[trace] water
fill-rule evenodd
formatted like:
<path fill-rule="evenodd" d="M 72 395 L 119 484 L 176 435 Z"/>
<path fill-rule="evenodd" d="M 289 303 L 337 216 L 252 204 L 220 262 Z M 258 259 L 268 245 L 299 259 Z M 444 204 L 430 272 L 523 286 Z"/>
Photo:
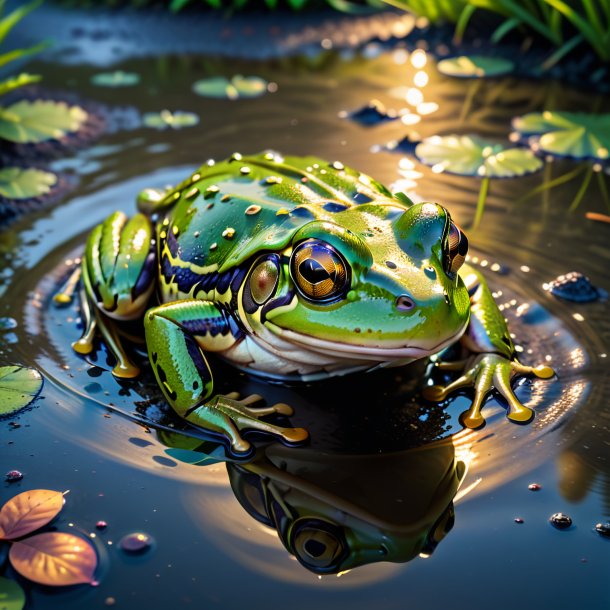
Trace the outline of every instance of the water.
<path fill-rule="evenodd" d="M 249 466 L 226 466 L 218 452 L 205 456 L 211 448 L 167 412 L 148 370 L 138 382 L 119 382 L 112 377 L 103 351 L 87 362 L 74 355 L 69 345 L 79 334 L 76 309 L 53 309 L 49 298 L 76 259 L 89 229 L 117 207 L 133 214 L 135 196 L 140 189 L 176 183 L 208 158 L 269 148 L 292 154 L 314 154 L 357 167 L 388 185 L 400 179 L 422 197 L 444 203 L 461 226 L 472 221 L 479 180 L 434 173 L 401 154 L 371 149 L 416 131 L 420 136 L 458 132 L 506 138 L 512 116 L 543 109 L 609 110 L 609 100 L 556 83 L 503 79 L 479 83 L 451 80 L 436 74 L 431 57 L 423 67 L 405 51 L 344 58 L 329 52 L 314 58 L 277 59 L 263 63 L 179 57 L 127 61 L 116 68 L 142 75 L 136 88 L 104 89 L 90 85 L 91 67 L 42 65 L 47 88 L 70 89 L 110 105 L 147 111 L 180 110 L 198 113 L 200 125 L 174 132 L 139 128 L 112 133 L 72 158 L 55 161 L 55 168 L 76 174 L 80 183 L 61 206 L 23 218 L 1 234 L 0 316 L 17 320 L 0 346 L 3 363 L 34 365 L 45 373 L 46 383 L 36 407 L 18 416 L 19 429 L 3 422 L 2 470 L 20 469 L 25 478 L 4 486 L 0 501 L 33 487 L 71 491 L 55 527 L 91 536 L 100 557 L 99 586 L 54 590 L 24 583 L 32 608 L 103 607 L 112 600 L 116 607 L 290 607 L 411 608 L 480 607 L 607 608 L 610 598 L 606 583 L 610 546 L 594 527 L 610 519 L 610 466 L 607 355 L 610 351 L 610 324 L 605 300 L 586 304 L 558 301 L 542 285 L 571 270 L 585 273 L 597 287 L 609 291 L 608 226 L 584 219 L 584 211 L 604 211 L 595 180 L 576 214 L 566 212 L 580 185 L 578 179 L 516 208 L 515 200 L 533 188 L 572 169 L 571 161 L 557 161 L 542 173 L 520 179 L 493 181 L 483 223 L 469 234 L 473 262 L 485 272 L 504 309 L 526 364 L 549 362 L 559 373 L 554 381 L 525 381 L 516 393 L 539 411 L 531 426 L 511 426 L 496 399 L 486 406 L 487 426 L 479 432 L 459 431 L 458 416 L 469 402 L 460 396 L 443 411 L 417 401 L 424 366 L 296 388 L 269 386 L 219 365 L 216 376 L 221 390 L 263 394 L 269 402 L 286 401 L 297 410 L 292 422 L 312 430 L 312 448 L 298 451 L 273 448 Z M 427 559 L 416 557 L 408 563 L 372 563 L 340 575 L 319 576 L 301 566 L 283 547 L 266 511 L 278 510 L 272 488 L 279 486 L 296 515 L 347 515 L 359 540 L 383 540 L 386 557 L 407 560 L 431 520 L 441 519 L 459 481 L 454 526 Z M 257 74 L 278 85 L 277 91 L 257 99 L 234 102 L 202 99 L 190 91 L 192 82 L 212 74 Z M 389 108 L 402 109 L 405 98 L 439 106 L 410 127 L 398 120 L 367 128 L 337 117 L 377 97 Z M 146 532 L 156 543 L 142 555 L 129 555 L 119 549 L 120 539 L 133 532 Z M 322 547 L 332 549 L 333 533 L 317 534 L 317 546 L 304 534 L 301 554 L 320 561 Z M 574 526 L 561 533 L 549 525 L 549 517 L 557 512 L 570 514 Z M 536 494 L 527 489 L 533 480 L 542 486 Z M 271 497 L 267 506 L 260 499 L 261 488 Z"/>

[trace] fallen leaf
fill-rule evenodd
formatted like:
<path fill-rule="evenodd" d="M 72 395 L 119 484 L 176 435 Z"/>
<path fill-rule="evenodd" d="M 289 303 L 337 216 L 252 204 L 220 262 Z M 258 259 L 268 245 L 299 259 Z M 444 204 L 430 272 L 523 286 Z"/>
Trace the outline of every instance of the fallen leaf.
<path fill-rule="evenodd" d="M 86 540 L 72 534 L 57 532 L 46 532 L 12 544 L 9 554 L 10 561 L 15 570 L 28 579 L 41 584 L 55 586 L 64 586 L 92 582 L 94 573 L 97 566 L 97 555 L 92 545 Z"/>
<path fill-rule="evenodd" d="M 0 539 L 14 539 L 19 538 L 36 530 L 50 522 L 62 509 L 64 501 L 63 493 L 55 491 L 38 489 L 21 493 L 7 501 L 0 511 Z"/>
<path fill-rule="evenodd" d="M 0 610 L 22 610 L 25 604 L 25 596 L 24 592 L 18 584 L 14 581 L 4 577 L 0 577 Z"/>

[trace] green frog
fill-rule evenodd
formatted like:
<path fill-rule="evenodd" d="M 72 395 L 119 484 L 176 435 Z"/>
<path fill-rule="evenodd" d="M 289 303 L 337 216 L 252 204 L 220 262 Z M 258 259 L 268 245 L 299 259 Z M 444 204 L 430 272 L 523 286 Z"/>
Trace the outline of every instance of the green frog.
<path fill-rule="evenodd" d="M 442 368 L 463 369 L 463 375 L 447 386 L 426 387 L 425 398 L 440 402 L 457 389 L 473 387 L 473 404 L 461 417 L 463 425 L 476 429 L 485 423 L 480 411 L 487 394 L 495 388 L 507 400 L 509 420 L 525 424 L 535 413 L 518 401 L 511 388 L 512 377 L 526 373 L 549 379 L 554 373 L 549 366 L 528 367 L 518 362 L 506 323 L 482 275 L 466 263 L 468 239 L 439 203 L 414 203 L 402 193 L 394 194 L 371 177 L 341 164 L 312 157 L 285 157 L 269 152 L 251 156 L 236 154 L 221 162 L 209 161 L 186 180 L 167 191 L 148 189 L 138 196 L 138 213 L 132 219 L 117 211 L 90 232 L 80 269 L 55 301 L 66 303 L 79 285 L 85 330 L 73 347 L 79 354 L 89 354 L 99 333 L 116 359 L 113 375 L 131 379 L 140 373 L 124 346 L 124 321 L 142 319 L 149 359 L 160 388 L 175 411 L 191 423 L 224 440 L 235 457 L 251 455 L 254 449 L 242 432 L 250 430 L 271 434 L 286 444 L 301 444 L 308 438 L 305 429 L 278 426 L 260 418 L 273 413 L 292 414 L 287 404 L 256 408 L 251 399 L 215 395 L 207 355 L 213 353 L 246 372 L 280 382 L 311 381 L 329 376 L 404 365 L 461 342 L 472 356 L 466 361 L 436 363 Z"/>

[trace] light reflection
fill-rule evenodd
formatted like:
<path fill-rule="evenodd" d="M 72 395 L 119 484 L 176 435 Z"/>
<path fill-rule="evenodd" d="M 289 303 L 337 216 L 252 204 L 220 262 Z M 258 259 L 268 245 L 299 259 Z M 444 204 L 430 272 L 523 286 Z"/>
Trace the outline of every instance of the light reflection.
<path fill-rule="evenodd" d="M 428 74 L 425 71 L 421 70 L 414 75 L 413 80 L 415 86 L 420 88 L 424 87 L 428 84 L 429 80 Z"/>
<path fill-rule="evenodd" d="M 424 101 L 424 97 L 422 91 L 417 88 L 408 88 L 405 98 L 407 103 L 414 107 L 416 107 Z"/>
<path fill-rule="evenodd" d="M 427 63 L 427 57 L 426 52 L 421 49 L 415 49 L 411 54 L 410 61 L 413 67 L 419 70 L 423 68 Z"/>

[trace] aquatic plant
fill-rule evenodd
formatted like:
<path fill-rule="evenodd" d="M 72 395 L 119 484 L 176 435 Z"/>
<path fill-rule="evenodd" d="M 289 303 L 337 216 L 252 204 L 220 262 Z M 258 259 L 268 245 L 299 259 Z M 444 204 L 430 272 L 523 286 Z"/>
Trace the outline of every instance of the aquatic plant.
<path fill-rule="evenodd" d="M 494 13 L 502 18 L 502 22 L 491 35 L 491 40 L 494 44 L 500 41 L 510 32 L 517 30 L 543 37 L 558 49 L 545 63 L 547 67 L 563 58 L 579 45 L 587 45 L 604 61 L 610 61 L 610 3 L 606 0 L 583 0 L 579 3 L 562 0 L 529 0 L 525 2 L 514 0 L 383 0 L 388 3 L 427 18 L 431 22 L 448 21 L 456 24 L 455 34 L 458 41 L 462 38 L 470 20 L 477 10 Z"/>
<path fill-rule="evenodd" d="M 262 78 L 255 76 L 248 76 L 236 75 L 229 79 L 222 77 L 212 77 L 199 80 L 193 84 L 193 91 L 197 94 L 204 97 L 228 99 L 234 100 L 242 98 L 250 98 L 262 96 L 268 91 L 268 82 Z"/>
<path fill-rule="evenodd" d="M 541 151 L 553 157 L 566 157 L 578 160 L 590 160 L 588 164 L 581 164 L 574 169 L 554 179 L 550 175 L 544 183 L 521 198 L 520 202 L 526 201 L 534 195 L 568 182 L 584 174 L 583 180 L 569 208 L 570 212 L 576 210 L 588 190 L 593 174 L 597 176 L 598 186 L 606 207 L 610 208 L 610 199 L 605 175 L 601 164 L 607 162 L 610 157 L 610 113 L 602 114 L 546 111 L 541 113 L 532 113 L 513 119 L 512 125 L 514 130 L 513 139 L 526 142 L 535 151 Z"/>
<path fill-rule="evenodd" d="M 466 176 L 476 176 L 482 178 L 473 225 L 473 229 L 477 227 L 482 217 L 491 179 L 516 177 L 537 171 L 542 168 L 543 163 L 532 151 L 523 148 L 509 147 L 472 135 L 449 135 L 445 136 L 432 136 L 421 141 L 415 148 L 415 156 L 423 163 L 432 167 L 432 171 L 436 173 L 446 172 Z"/>
<path fill-rule="evenodd" d="M 143 117 L 143 123 L 145 126 L 155 128 L 160 130 L 169 128 L 178 129 L 185 127 L 193 126 L 199 124 L 199 118 L 195 113 L 177 111 L 173 113 L 168 110 L 164 110 L 158 113 L 146 113 Z"/>
<path fill-rule="evenodd" d="M 0 369 L 0 417 L 5 417 L 13 414 L 31 404 L 38 395 L 43 385 L 43 379 L 39 372 L 34 369 L 20 366 L 2 366 Z"/>
<path fill-rule="evenodd" d="M 109 87 L 113 88 L 131 86 L 138 84 L 140 80 L 140 76 L 136 73 L 129 72 L 125 72 L 121 70 L 115 70 L 117 71 L 99 73 L 91 77 L 91 83 L 98 86 Z"/>
<path fill-rule="evenodd" d="M 87 118 L 87 113 L 81 108 L 58 102 L 37 100 L 29 101 L 23 100 L 8 106 L 0 104 L 0 139 L 18 143 L 35 143 L 50 139 L 62 137 L 68 132 L 77 130 Z M 42 4 L 42 0 L 35 0 L 19 7 L 0 19 L 0 44 L 2 44 L 13 28 L 32 11 Z M 26 85 L 38 82 L 42 77 L 24 72 L 16 75 L 9 76 L 0 82 L 0 97 L 12 92 Z M 14 50 L 0 54 L 0 68 L 40 51 L 45 47 L 47 43 L 41 43 L 31 47 Z M 0 17 L 5 3 L 0 2 Z"/>
<path fill-rule="evenodd" d="M 501 76 L 509 73 L 513 71 L 515 64 L 510 60 L 498 57 L 491 57 L 475 55 L 469 56 L 458 56 L 444 59 L 438 62 L 437 68 L 443 75 L 461 78 L 479 78 Z"/>

